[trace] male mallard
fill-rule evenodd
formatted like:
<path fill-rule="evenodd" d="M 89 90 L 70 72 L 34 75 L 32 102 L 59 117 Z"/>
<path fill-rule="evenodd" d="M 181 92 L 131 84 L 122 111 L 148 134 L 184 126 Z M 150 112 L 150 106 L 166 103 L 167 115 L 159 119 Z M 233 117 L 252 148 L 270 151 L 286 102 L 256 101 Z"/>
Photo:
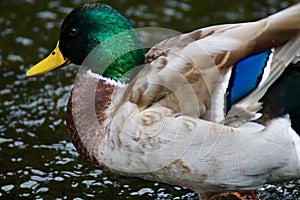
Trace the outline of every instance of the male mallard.
<path fill-rule="evenodd" d="M 300 3 L 260 21 L 248 23 L 219 25 L 201 29 L 174 37 L 159 43 L 149 50 L 145 57 L 142 42 L 130 23 L 117 11 L 107 5 L 96 3 L 83 5 L 71 12 L 62 24 L 59 42 L 54 50 L 47 58 L 36 65 L 27 72 L 28 77 L 39 75 L 71 63 L 88 66 L 90 70 L 79 76 L 75 84 L 68 104 L 67 117 L 68 132 L 71 136 L 74 144 L 81 154 L 98 165 L 119 174 L 184 186 L 198 192 L 202 198 L 208 198 L 215 194 L 228 191 L 244 191 L 253 190 L 266 183 L 275 183 L 300 178 L 300 126 L 297 122 L 300 118 L 300 70 L 299 66 L 300 28 Z M 145 64 L 138 74 L 130 69 Z"/>

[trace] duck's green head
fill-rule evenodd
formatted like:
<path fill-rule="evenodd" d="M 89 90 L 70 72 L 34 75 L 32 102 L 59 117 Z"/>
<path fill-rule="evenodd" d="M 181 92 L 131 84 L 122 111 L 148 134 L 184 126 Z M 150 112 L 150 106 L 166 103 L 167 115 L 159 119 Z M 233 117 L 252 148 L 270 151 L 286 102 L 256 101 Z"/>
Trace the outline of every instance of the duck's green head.
<path fill-rule="evenodd" d="M 85 4 L 74 10 L 67 16 L 62 24 L 59 40 L 53 52 L 46 58 L 34 66 L 26 73 L 27 77 L 35 76 L 43 74 L 60 67 L 73 63 L 79 65 L 83 64 L 91 68 L 96 73 L 101 74 L 104 76 L 123 81 L 128 79 L 124 76 L 129 70 L 136 66 L 141 65 L 144 61 L 144 51 L 142 43 L 138 35 L 129 21 L 116 10 L 107 5 L 98 3 L 88 3 L 90 4 Z"/>

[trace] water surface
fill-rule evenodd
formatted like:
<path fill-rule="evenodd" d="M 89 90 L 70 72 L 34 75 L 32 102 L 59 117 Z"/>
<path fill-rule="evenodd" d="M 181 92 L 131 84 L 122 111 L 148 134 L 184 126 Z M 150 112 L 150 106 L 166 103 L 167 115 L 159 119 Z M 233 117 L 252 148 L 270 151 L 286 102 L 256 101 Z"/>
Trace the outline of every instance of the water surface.
<path fill-rule="evenodd" d="M 60 25 L 65 15 L 77 6 L 86 1 L 76 0 L 63 1 L 47 0 L 40 1 L 34 0 L 1 0 L 0 5 L 0 162 L 0 198 L 7 199 L 18 199 L 22 198 L 35 199 L 198 199 L 196 194 L 184 188 L 132 178 L 127 178 L 99 170 L 80 158 L 66 134 L 66 128 L 64 120 L 66 109 L 66 102 L 76 74 L 76 67 L 61 69 L 38 78 L 26 78 L 25 73 L 32 65 L 45 56 L 52 50 L 57 40 Z M 108 3 L 122 12 L 136 27 L 153 26 L 163 27 L 185 32 L 212 24 L 239 22 L 259 19 L 297 2 L 292 0 L 287 1 L 275 0 L 258 1 L 248 0 L 241 1 L 233 0 L 229 2 L 224 0 L 217 1 L 213 0 L 183 0 L 177 1 L 173 0 L 147 1 L 119 0 L 101 2 Z M 299 181 L 278 185 L 267 185 L 259 190 L 259 194 L 262 199 L 300 199 Z"/>

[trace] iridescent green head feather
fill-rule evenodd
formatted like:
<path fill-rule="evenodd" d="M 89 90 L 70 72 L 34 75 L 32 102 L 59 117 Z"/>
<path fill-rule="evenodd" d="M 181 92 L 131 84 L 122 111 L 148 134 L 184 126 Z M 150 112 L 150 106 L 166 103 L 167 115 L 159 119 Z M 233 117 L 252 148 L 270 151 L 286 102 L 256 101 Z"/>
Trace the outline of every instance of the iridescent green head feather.
<path fill-rule="evenodd" d="M 140 65 L 144 62 L 144 50 L 141 42 L 131 23 L 117 11 L 111 7 L 104 4 L 95 3 L 91 4 L 85 4 L 74 10 L 67 16 L 62 25 L 61 31 L 59 48 L 64 56 L 69 58 L 72 63 L 81 65 L 93 49 L 93 53 L 85 63 L 95 72 L 116 79 L 123 79 L 124 74 L 133 67 Z M 121 50 L 123 52 L 116 56 L 116 52 L 120 52 Z M 121 40 L 116 38 L 112 39 L 114 37 L 121 38 Z"/>
<path fill-rule="evenodd" d="M 55 49 L 49 57 L 57 54 L 56 50 L 61 54 L 64 59 L 59 58 L 61 65 L 65 65 L 71 62 L 78 65 L 82 65 L 82 64 L 91 68 L 93 72 L 115 79 L 122 81 L 128 81 L 128 77 L 126 73 L 133 68 L 144 63 L 144 54 L 145 54 L 142 43 L 137 33 L 130 22 L 116 10 L 107 5 L 98 3 L 89 3 L 81 6 L 72 11 L 65 19 L 61 27 L 60 37 L 57 49 Z M 27 74 L 27 76 L 33 76 L 45 73 L 50 70 L 46 69 L 44 71 L 40 70 L 36 73 L 31 69 Z M 57 67 L 52 66 L 51 70 Z"/>

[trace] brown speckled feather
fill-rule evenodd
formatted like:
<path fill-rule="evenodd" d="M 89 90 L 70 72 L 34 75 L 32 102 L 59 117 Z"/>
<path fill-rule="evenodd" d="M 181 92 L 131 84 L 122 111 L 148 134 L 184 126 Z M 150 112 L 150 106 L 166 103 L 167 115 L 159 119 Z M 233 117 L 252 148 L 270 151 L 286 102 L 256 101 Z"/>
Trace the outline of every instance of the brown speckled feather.
<path fill-rule="evenodd" d="M 104 125 L 103 124 L 107 117 L 103 111 L 108 108 L 111 102 L 111 96 L 114 90 L 114 87 L 103 83 L 103 81 L 101 81 L 83 76 L 79 76 L 77 79 L 70 96 L 69 101 L 67 107 L 67 114 L 66 118 L 67 124 L 67 132 L 71 137 L 73 143 L 76 148 L 81 155 L 86 159 L 93 163 L 99 167 L 103 168 L 103 164 L 99 163 L 97 148 L 100 142 L 104 136 L 104 132 L 99 132 L 98 129 L 102 129 Z"/>

